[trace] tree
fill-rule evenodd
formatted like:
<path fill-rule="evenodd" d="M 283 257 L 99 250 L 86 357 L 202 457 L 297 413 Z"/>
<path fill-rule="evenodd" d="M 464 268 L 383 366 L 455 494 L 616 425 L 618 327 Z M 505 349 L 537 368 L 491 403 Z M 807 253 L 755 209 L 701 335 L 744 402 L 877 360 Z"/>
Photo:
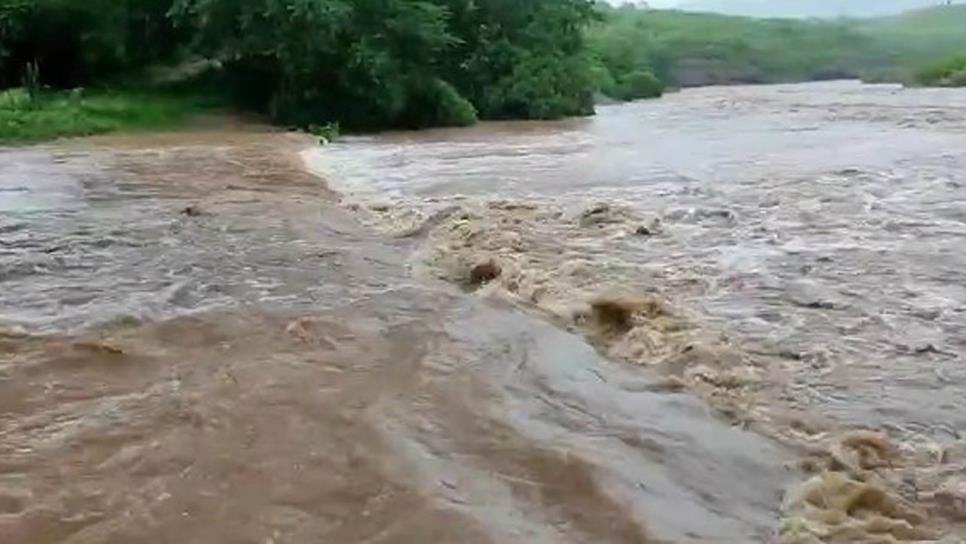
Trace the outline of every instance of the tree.
<path fill-rule="evenodd" d="M 42 83 L 64 88 L 80 85 L 120 74 L 173 53 L 177 39 L 166 15 L 171 0 L 0 0 L 0 87 L 19 84 L 29 64 L 36 63 Z"/>
<path fill-rule="evenodd" d="M 592 112 L 593 81 L 583 38 L 584 28 L 593 15 L 591 0 L 0 0 L 0 86 L 18 85 L 26 64 L 36 62 L 44 84 L 63 88 L 94 83 L 120 76 L 130 77 L 151 63 L 175 60 L 181 54 L 203 56 L 222 68 L 216 88 L 227 89 L 240 106 L 266 113 L 280 123 L 305 126 L 337 122 L 351 129 L 470 124 L 478 118 L 549 118 Z"/>

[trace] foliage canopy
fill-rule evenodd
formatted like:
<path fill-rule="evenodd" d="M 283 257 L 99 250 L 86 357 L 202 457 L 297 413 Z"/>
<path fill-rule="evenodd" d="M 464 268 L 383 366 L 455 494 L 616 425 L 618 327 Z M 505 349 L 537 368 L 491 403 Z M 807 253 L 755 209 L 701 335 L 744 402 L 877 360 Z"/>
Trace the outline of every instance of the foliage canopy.
<path fill-rule="evenodd" d="M 594 12 L 589 0 L 0 0 L 0 89 L 21 84 L 29 64 L 37 62 L 42 83 L 60 89 L 106 81 L 156 62 L 172 62 L 199 55 L 216 61 L 221 67 L 218 88 L 226 88 L 241 105 L 265 112 L 280 122 L 300 125 L 337 120 L 351 128 L 397 127 L 415 128 L 434 125 L 466 125 L 482 117 L 552 118 L 592 112 L 593 82 L 588 74 L 583 31 Z"/>

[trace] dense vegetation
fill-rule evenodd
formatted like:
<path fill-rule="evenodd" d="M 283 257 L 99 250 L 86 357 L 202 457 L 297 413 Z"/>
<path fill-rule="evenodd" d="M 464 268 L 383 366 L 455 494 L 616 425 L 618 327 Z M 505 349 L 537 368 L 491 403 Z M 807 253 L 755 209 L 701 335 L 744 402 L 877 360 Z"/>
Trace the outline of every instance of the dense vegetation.
<path fill-rule="evenodd" d="M 109 83 L 121 76 L 138 79 L 137 69 L 158 62 L 178 62 L 199 54 L 216 61 L 222 69 L 208 75 L 210 88 L 228 90 L 228 97 L 286 124 L 305 125 L 336 120 L 351 128 L 463 125 L 484 118 L 548 118 L 592 113 L 593 85 L 582 32 L 594 11 L 588 0 L 269 0 L 0 0 L 0 88 L 20 85 L 36 66 L 40 86 L 67 89 L 77 86 Z"/>
<path fill-rule="evenodd" d="M 194 103 L 157 95 L 157 90 L 207 92 L 249 110 L 261 112 L 286 125 L 310 127 L 336 122 L 351 129 L 473 124 L 477 119 L 523 118 L 540 119 L 592 113 L 595 93 L 622 100 L 660 96 L 665 87 L 741 82 L 778 82 L 861 76 L 879 79 L 908 79 L 924 65 L 966 50 L 966 7 L 944 7 L 874 20 L 813 20 L 759 19 L 611 6 L 591 0 L 0 0 L 0 89 L 22 88 L 5 94 L 0 107 L 0 138 L 37 139 L 45 132 L 32 124 L 43 123 L 49 136 L 98 132 L 117 127 L 152 126 L 153 110 Z M 954 84 L 962 75 L 956 60 L 920 74 L 927 83 Z M 145 118 L 133 113 L 142 99 Z M 168 66 L 166 77 L 158 77 L 158 66 Z"/>
<path fill-rule="evenodd" d="M 921 71 L 917 76 L 919 83 L 926 85 L 939 86 L 962 87 L 966 87 L 966 54 L 956 56 L 937 64 L 931 65 Z"/>
<path fill-rule="evenodd" d="M 59 88 L 68 88 L 103 80 L 145 64 L 170 57 L 179 45 L 180 38 L 170 18 L 166 16 L 171 0 L 0 0 L 0 88 L 15 86 L 21 83 L 28 65 L 37 62 L 43 83 Z"/>

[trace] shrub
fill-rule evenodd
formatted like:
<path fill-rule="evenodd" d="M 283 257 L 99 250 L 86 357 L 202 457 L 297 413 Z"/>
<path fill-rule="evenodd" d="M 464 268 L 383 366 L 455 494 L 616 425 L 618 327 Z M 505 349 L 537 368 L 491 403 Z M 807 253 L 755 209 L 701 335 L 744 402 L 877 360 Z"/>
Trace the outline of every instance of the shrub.
<path fill-rule="evenodd" d="M 425 80 L 418 80 L 411 83 L 408 90 L 405 109 L 397 124 L 406 128 L 423 128 L 431 126 L 468 126 L 474 124 L 477 120 L 477 113 L 475 107 L 457 92 L 453 86 L 446 82 L 435 78 Z"/>
<path fill-rule="evenodd" d="M 623 100 L 631 100 L 660 97 L 664 91 L 664 84 L 650 71 L 638 69 L 620 77 L 615 86 L 616 98 Z"/>
<path fill-rule="evenodd" d="M 960 55 L 936 64 L 929 66 L 922 70 L 917 75 L 917 81 L 924 85 L 947 86 L 966 86 L 966 55 Z"/>

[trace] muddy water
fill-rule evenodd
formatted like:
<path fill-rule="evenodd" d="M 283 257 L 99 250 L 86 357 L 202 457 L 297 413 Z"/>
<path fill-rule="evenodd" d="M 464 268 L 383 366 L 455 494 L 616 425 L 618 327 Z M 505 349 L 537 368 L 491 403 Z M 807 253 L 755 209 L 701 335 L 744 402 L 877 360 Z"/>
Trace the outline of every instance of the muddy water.
<path fill-rule="evenodd" d="M 440 207 L 461 201 L 513 199 L 531 204 L 546 203 L 561 213 L 559 229 L 597 202 L 627 208 L 642 225 L 660 218 L 660 236 L 620 236 L 639 224 L 622 225 L 582 250 L 614 267 L 626 267 L 627 281 L 642 281 L 748 339 L 777 343 L 821 368 L 810 376 L 816 401 L 842 418 L 877 424 L 922 420 L 966 427 L 966 411 L 954 384 L 966 379 L 960 356 L 966 345 L 966 197 L 966 93 L 956 90 L 903 90 L 895 87 L 834 84 L 689 90 L 660 101 L 602 108 L 597 118 L 545 124 L 495 124 L 464 131 L 441 131 L 352 140 L 313 157 L 318 168 L 331 173 L 333 186 L 367 202 Z"/>
<path fill-rule="evenodd" d="M 255 543 L 768 542 L 777 534 L 781 493 L 796 477 L 787 448 L 734 425 L 693 394 L 665 391 L 657 374 L 607 359 L 581 338 L 504 300 L 481 298 L 450 284 L 413 273 L 413 244 L 363 227 L 297 159 L 305 140 L 239 126 L 215 132 L 111 138 L 33 148 L 0 150 L 0 542 L 13 544 L 139 542 Z"/>
<path fill-rule="evenodd" d="M 650 367 L 676 387 L 698 394 L 727 417 L 795 449 L 815 476 L 784 499 L 785 540 L 799 542 L 850 540 L 884 542 L 962 538 L 966 506 L 962 435 L 966 422 L 966 173 L 966 93 L 839 82 L 807 85 L 694 89 L 654 101 L 601 108 L 596 118 L 549 123 L 486 124 L 467 130 L 443 130 L 353 138 L 305 156 L 310 165 L 328 178 L 363 221 L 410 244 L 410 263 L 417 275 L 469 284 L 480 264 L 500 271 L 478 294 L 545 312 L 552 320 L 582 334 L 612 358 Z"/>

